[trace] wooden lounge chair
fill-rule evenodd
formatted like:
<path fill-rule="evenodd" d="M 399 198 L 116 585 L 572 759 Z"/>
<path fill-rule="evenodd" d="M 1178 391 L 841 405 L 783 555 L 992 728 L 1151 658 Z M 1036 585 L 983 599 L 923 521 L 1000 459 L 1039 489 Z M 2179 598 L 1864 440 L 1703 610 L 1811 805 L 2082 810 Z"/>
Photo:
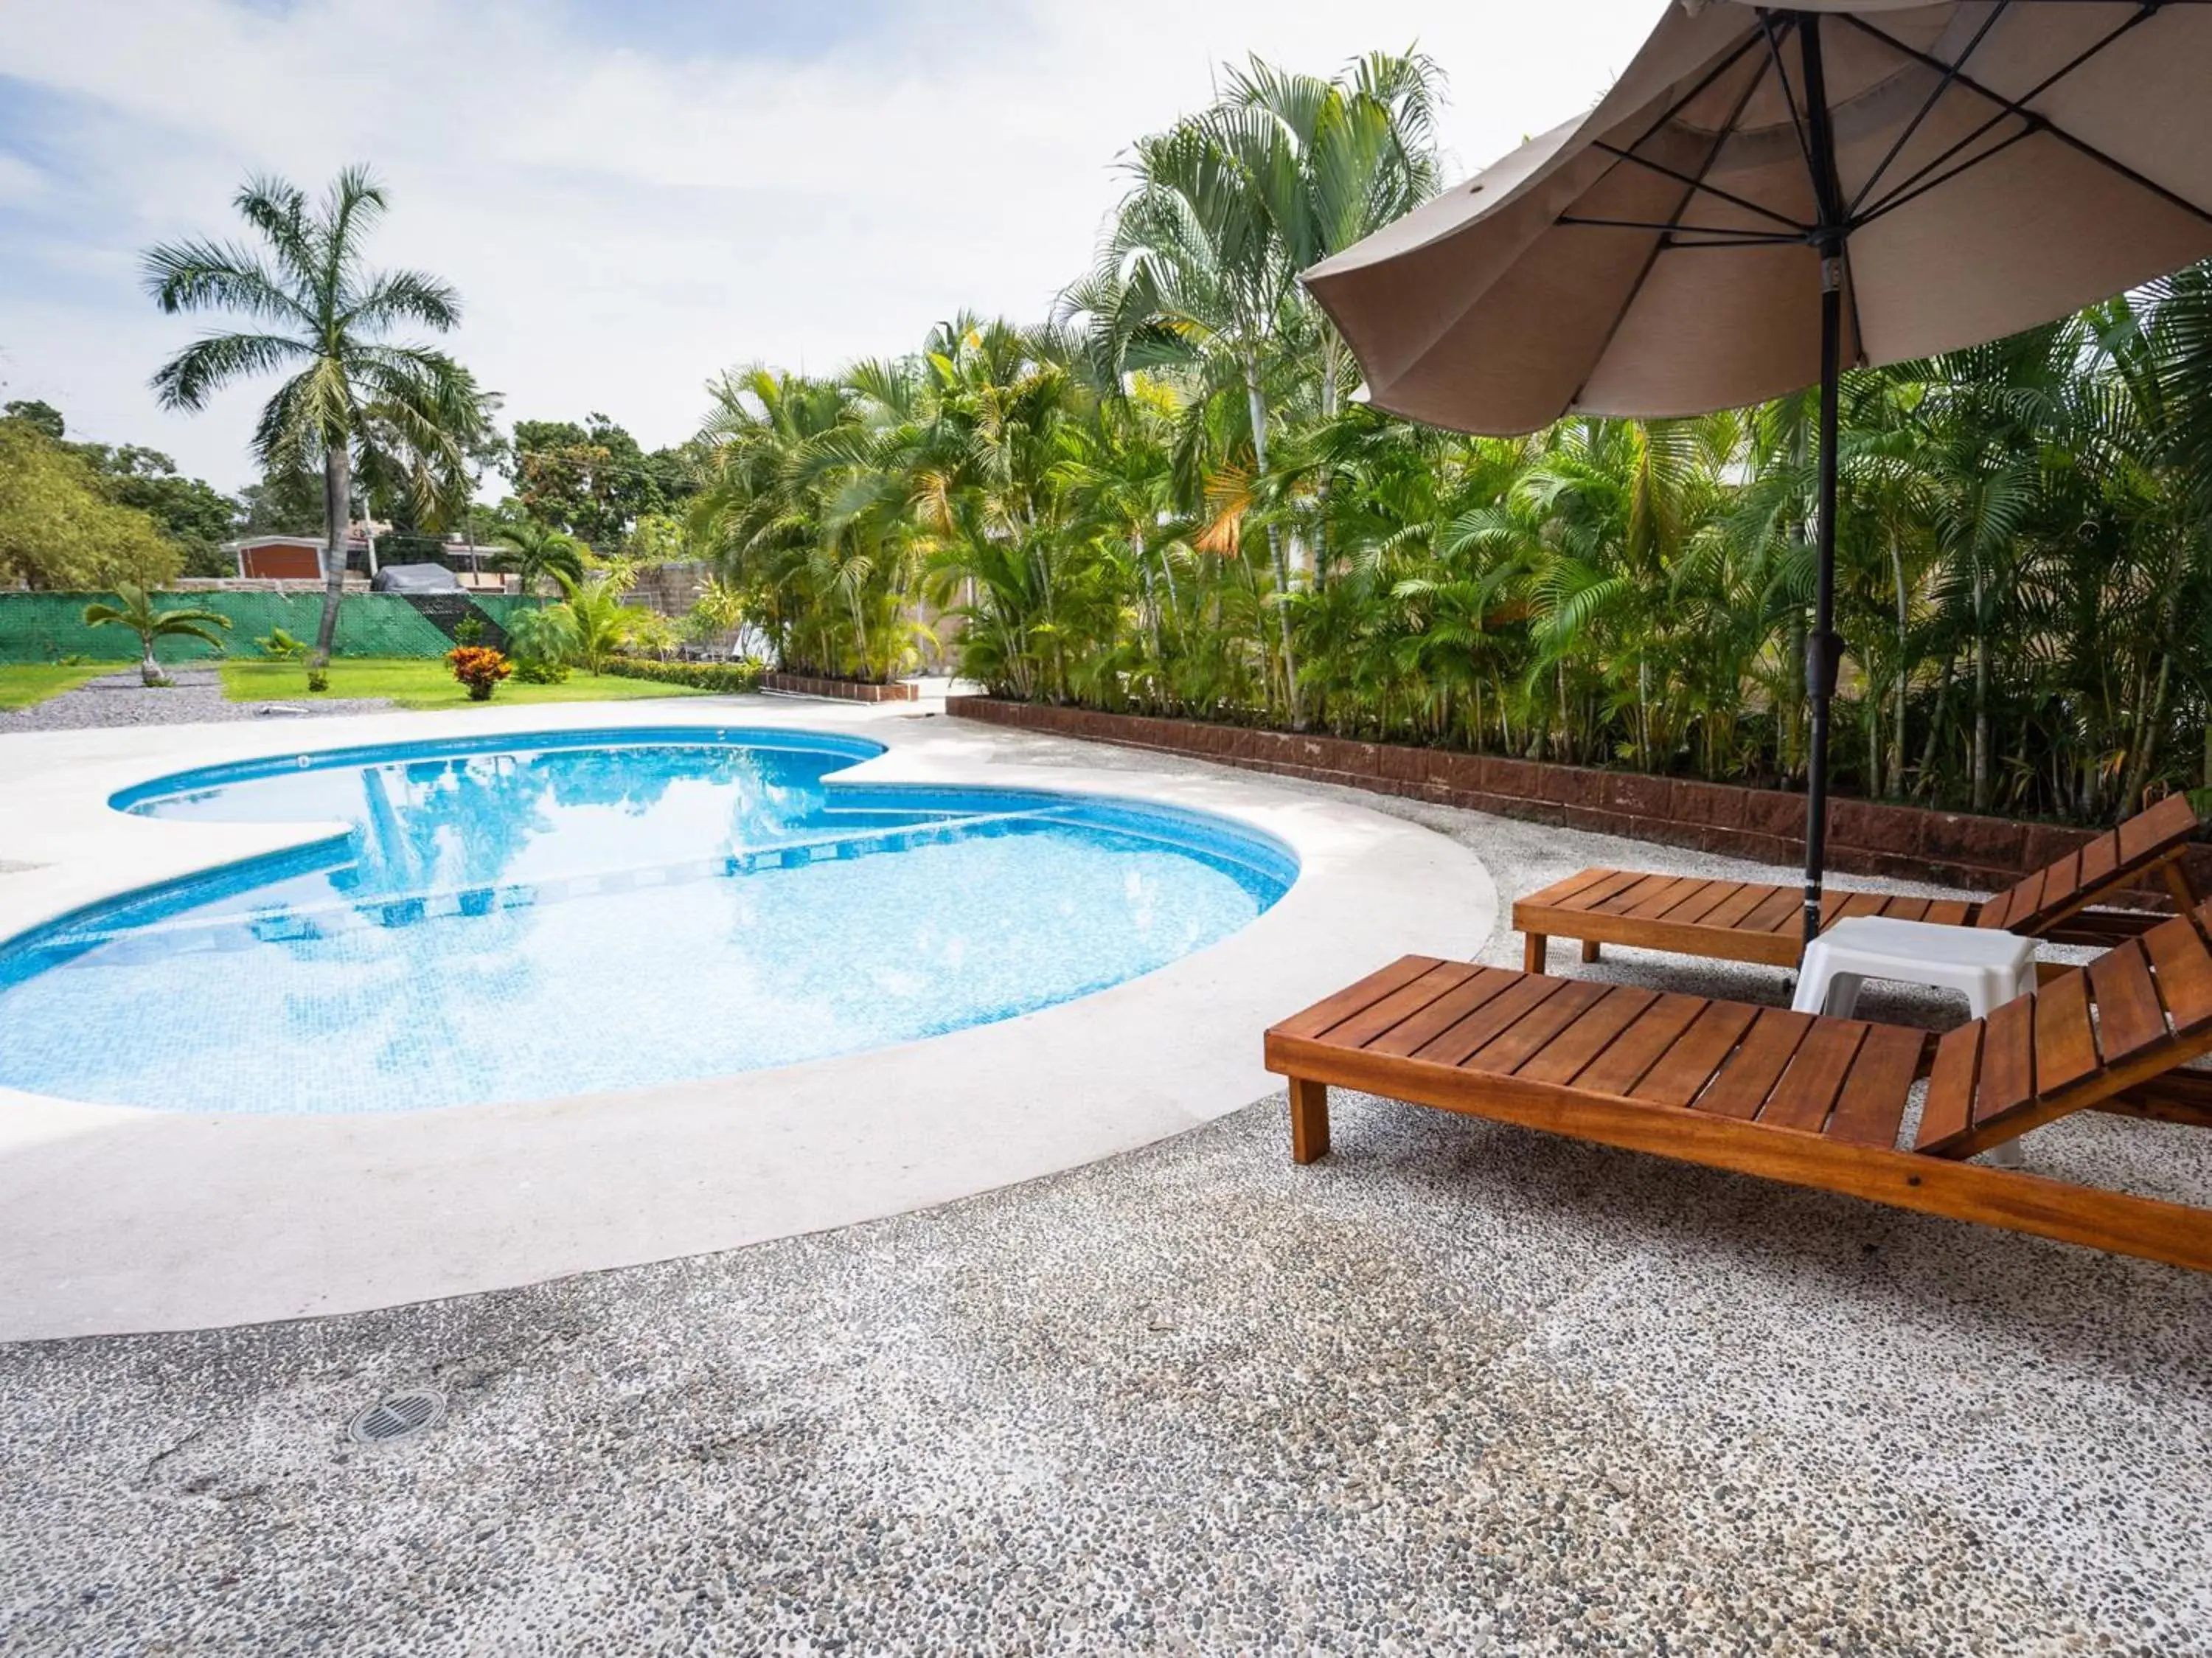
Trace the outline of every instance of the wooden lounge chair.
<path fill-rule="evenodd" d="M 1595 960 L 1604 942 L 1794 969 L 1802 951 L 1802 893 L 1800 886 L 1668 876 L 1600 868 L 1585 870 L 1514 904 L 1513 925 L 1525 938 L 1525 966 L 1541 972 L 1551 936 L 1582 940 L 1583 960 Z M 2092 909 L 2101 900 L 2155 874 L 2185 911 L 2197 900 L 2180 863 L 2199 820 L 2184 795 L 2172 795 L 1996 897 L 1979 903 L 1836 891 L 1826 893 L 1823 926 L 1845 917 L 1866 915 L 2001 929 L 2060 943 L 2107 947 L 2157 924 L 2164 916 L 2142 911 Z"/>
<path fill-rule="evenodd" d="M 1289 1079 L 1292 1157 L 1309 1163 L 1329 1149 L 1327 1088 L 1335 1086 L 2212 1272 L 2212 1210 L 1963 1161 L 2056 1119 L 2087 1108 L 2212 1127 L 2212 1076 L 2179 1068 L 2212 1049 L 2212 956 L 2203 935 L 2212 905 L 2178 917 L 1938 1040 L 1918 1030 L 1409 955 L 1275 1027 L 1266 1033 L 1266 1066 Z M 1911 1093 L 1923 1074 L 1929 1088 L 1911 1144 L 1899 1143 Z"/>

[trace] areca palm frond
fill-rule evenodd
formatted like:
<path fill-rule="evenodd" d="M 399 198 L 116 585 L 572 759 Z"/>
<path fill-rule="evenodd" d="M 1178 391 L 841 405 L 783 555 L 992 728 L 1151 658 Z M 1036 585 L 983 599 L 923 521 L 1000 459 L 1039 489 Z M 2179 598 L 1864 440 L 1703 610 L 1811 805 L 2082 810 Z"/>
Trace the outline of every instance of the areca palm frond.
<path fill-rule="evenodd" d="M 1212 107 L 1138 142 L 1095 259 L 1039 330 L 960 314 L 931 328 L 912 353 L 817 378 L 738 369 L 714 388 L 694 530 L 788 661 L 880 675 L 935 621 L 964 673 L 1005 694 L 1717 777 L 1795 785 L 1806 767 L 1805 643 L 1814 585 L 1815 402 L 1804 393 L 1735 413 L 1645 423 L 1574 418 L 1521 440 L 1458 438 L 1349 404 L 1358 369 L 1297 274 L 1433 192 L 1437 80 L 1412 52 L 1369 57 L 1325 79 L 1256 63 L 1225 70 Z M 1847 375 L 1842 390 L 1837 607 L 1850 655 L 1836 716 L 1838 780 L 1870 794 L 2107 821 L 2166 789 L 2212 780 L 2212 277 L 2201 270 L 2155 283 L 2057 324 L 1966 352 Z"/>

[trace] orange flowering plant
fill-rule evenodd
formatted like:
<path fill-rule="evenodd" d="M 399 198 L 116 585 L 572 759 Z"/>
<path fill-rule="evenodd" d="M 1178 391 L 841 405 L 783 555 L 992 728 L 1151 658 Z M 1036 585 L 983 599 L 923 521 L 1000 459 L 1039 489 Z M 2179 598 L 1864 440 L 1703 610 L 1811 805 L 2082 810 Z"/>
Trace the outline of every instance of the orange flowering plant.
<path fill-rule="evenodd" d="M 495 648 L 462 644 L 449 653 L 446 659 L 452 667 L 456 679 L 466 687 L 471 700 L 489 700 L 498 682 L 512 674 L 512 665 L 504 655 Z"/>

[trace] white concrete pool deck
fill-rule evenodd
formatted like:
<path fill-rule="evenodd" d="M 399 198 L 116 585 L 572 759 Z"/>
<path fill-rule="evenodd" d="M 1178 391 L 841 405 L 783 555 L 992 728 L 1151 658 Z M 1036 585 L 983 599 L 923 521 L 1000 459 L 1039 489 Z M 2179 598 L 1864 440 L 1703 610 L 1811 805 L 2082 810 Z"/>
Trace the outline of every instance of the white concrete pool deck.
<path fill-rule="evenodd" d="M 1274 1086 L 1260 1064 L 1259 1033 L 1268 1022 L 1339 986 L 1350 962 L 1377 962 L 1408 950 L 1467 955 L 1491 935 L 1498 909 L 1493 884 L 1475 855 L 1440 834 L 1358 806 L 1237 778 L 1018 764 L 1007 735 L 906 706 L 870 709 L 794 700 L 706 698 L 0 735 L 0 939 L 116 893 L 319 838 L 318 826 L 188 823 L 131 816 L 107 806 L 117 789 L 178 771 L 237 759 L 452 735 L 675 725 L 794 728 L 864 735 L 887 752 L 840 775 L 858 781 L 1020 785 L 1130 797 L 1212 812 L 1277 836 L 1297 852 L 1302 874 L 1290 893 L 1248 928 L 1208 949 L 1106 991 L 1016 1019 L 837 1059 L 637 1090 L 415 1112 L 315 1116 L 187 1112 L 85 1104 L 0 1088 L 0 1340 L 195 1328 L 370 1309 L 737 1247 L 899 1213 L 1072 1167 L 1176 1134 L 1243 1106 Z"/>

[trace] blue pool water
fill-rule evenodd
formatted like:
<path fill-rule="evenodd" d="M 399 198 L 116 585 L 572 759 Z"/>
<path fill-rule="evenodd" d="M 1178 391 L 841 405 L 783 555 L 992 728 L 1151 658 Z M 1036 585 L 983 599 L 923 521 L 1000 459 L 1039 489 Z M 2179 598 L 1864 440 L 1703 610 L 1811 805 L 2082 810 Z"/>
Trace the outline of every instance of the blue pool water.
<path fill-rule="evenodd" d="M 71 1098 L 186 1111 L 378 1112 L 558 1095 L 700 1077 L 837 1055 L 1005 1018 L 1079 997 L 1153 970 L 1237 931 L 1272 905 L 1296 876 L 1295 859 L 1275 842 L 1204 814 L 1030 791 L 838 785 L 823 777 L 880 751 L 872 742 L 809 734 L 658 729 L 489 739 L 331 752 L 167 777 L 115 797 L 118 808 L 165 819 L 342 822 L 346 831 L 311 847 L 117 899 L 0 946 L 0 1084 Z"/>

